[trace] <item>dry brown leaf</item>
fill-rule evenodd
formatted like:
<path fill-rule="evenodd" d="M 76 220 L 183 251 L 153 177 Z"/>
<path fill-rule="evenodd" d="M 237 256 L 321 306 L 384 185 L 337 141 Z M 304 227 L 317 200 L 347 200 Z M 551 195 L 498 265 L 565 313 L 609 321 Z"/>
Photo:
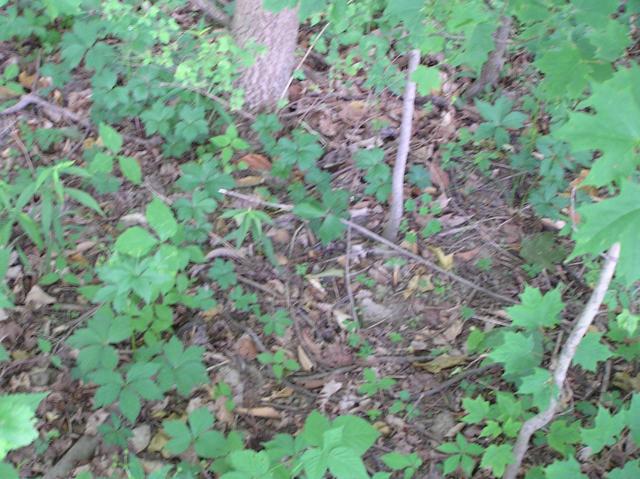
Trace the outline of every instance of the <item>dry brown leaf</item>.
<path fill-rule="evenodd" d="M 439 187 L 442 192 L 446 191 L 450 185 L 450 181 L 448 175 L 439 165 L 439 164 L 433 161 L 428 161 L 427 166 L 429 170 L 432 182 Z"/>
<path fill-rule="evenodd" d="M 237 413 L 250 415 L 256 417 L 272 419 L 280 419 L 281 415 L 277 410 L 272 407 L 268 406 L 262 406 L 264 407 L 246 408 L 235 408 Z"/>
<path fill-rule="evenodd" d="M 158 431 L 151 439 L 148 446 L 148 452 L 155 453 L 159 452 L 165 457 L 169 457 L 168 453 L 164 449 L 169 439 L 169 437 L 161 431 Z"/>
<path fill-rule="evenodd" d="M 25 305 L 31 306 L 35 309 L 38 309 L 44 306 L 48 305 L 53 304 L 57 301 L 56 298 L 45 293 L 39 285 L 34 285 L 31 289 L 27 295 L 25 299 Z"/>
<path fill-rule="evenodd" d="M 247 176 L 245 177 L 239 178 L 236 180 L 236 184 L 238 187 L 242 187 L 246 188 L 260 185 L 264 183 L 264 178 L 260 176 Z"/>
<path fill-rule="evenodd" d="M 450 270 L 453 266 L 454 262 L 454 254 L 452 253 L 447 255 L 440 247 L 429 247 L 429 250 L 435 255 L 438 262 L 440 266 L 446 270 Z"/>
<path fill-rule="evenodd" d="M 309 357 L 302 347 L 302 346 L 298 345 L 297 349 L 298 361 L 304 371 L 310 371 L 314 369 L 314 364 Z"/>
<path fill-rule="evenodd" d="M 256 170 L 263 170 L 267 171 L 271 170 L 271 163 L 269 159 L 265 156 L 260 154 L 253 153 L 249 153 L 238 160 L 244 163 L 251 169 Z"/>
<path fill-rule="evenodd" d="M 247 334 L 243 334 L 236 342 L 233 348 L 236 354 L 241 357 L 246 359 L 251 360 L 255 359 L 257 355 L 257 349 L 255 344 L 252 338 Z"/>
<path fill-rule="evenodd" d="M 423 369 L 431 373 L 436 374 L 446 369 L 449 369 L 463 364 L 467 361 L 467 357 L 463 355 L 451 355 L 445 354 L 440 356 L 439 356 L 433 360 L 426 362 L 417 362 L 412 365 L 418 368 Z"/>
<path fill-rule="evenodd" d="M 455 253 L 455 257 L 460 260 L 464 262 L 468 262 L 474 260 L 478 255 L 481 249 L 481 247 L 477 247 L 470 250 Z"/>
<path fill-rule="evenodd" d="M 347 123 L 351 124 L 355 124 L 359 122 L 363 119 L 367 112 L 367 106 L 365 102 L 357 100 L 350 102 L 343 106 L 340 112 L 340 118 Z"/>

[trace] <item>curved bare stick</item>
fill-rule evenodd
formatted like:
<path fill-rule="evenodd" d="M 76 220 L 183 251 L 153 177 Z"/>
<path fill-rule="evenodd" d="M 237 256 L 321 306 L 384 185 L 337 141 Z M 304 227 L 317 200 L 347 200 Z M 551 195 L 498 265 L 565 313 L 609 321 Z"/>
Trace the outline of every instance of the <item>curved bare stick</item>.
<path fill-rule="evenodd" d="M 397 236 L 402 217 L 404 204 L 404 179 L 412 132 L 413 115 L 415 107 L 416 85 L 412 78 L 420 62 L 420 51 L 415 49 L 410 52 L 406 83 L 403 102 L 402 116 L 398 149 L 393 170 L 391 200 L 390 205 L 390 214 L 387 225 L 384 232 L 384 237 L 391 241 L 395 241 Z"/>
<path fill-rule="evenodd" d="M 597 284 L 586 306 L 576 321 L 572 331 L 563 347 L 553 374 L 554 383 L 557 388 L 558 393 L 551 398 L 548 408 L 527 421 L 522 426 L 513 450 L 515 461 L 507 467 L 503 479 L 515 479 L 518 473 L 532 435 L 552 420 L 560 405 L 559 397 L 561 396 L 568 369 L 576 353 L 577 348 L 599 310 L 612 279 L 618 262 L 620 251 L 620 243 L 615 243 L 609 250 Z"/>

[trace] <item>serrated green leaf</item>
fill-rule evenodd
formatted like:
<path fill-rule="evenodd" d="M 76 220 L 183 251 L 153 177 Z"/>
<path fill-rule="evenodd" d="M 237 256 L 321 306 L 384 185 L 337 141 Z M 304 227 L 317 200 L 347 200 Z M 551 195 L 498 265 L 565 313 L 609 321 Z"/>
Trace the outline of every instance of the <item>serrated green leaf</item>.
<path fill-rule="evenodd" d="M 511 446 L 507 444 L 498 445 L 492 444 L 486 448 L 481 461 L 481 467 L 491 470 L 494 475 L 498 477 L 502 477 L 507 465 L 512 463 L 514 459 Z"/>
<path fill-rule="evenodd" d="M 560 314 L 564 308 L 564 304 L 561 298 L 561 293 L 559 288 L 554 289 L 543 295 L 539 289 L 531 287 L 527 285 L 524 292 L 520 296 L 521 304 L 511 307 L 506 310 L 512 320 L 514 325 L 529 330 L 541 329 L 547 327 L 553 327 L 559 324 Z"/>
<path fill-rule="evenodd" d="M 594 427 L 590 429 L 581 429 L 581 437 L 584 444 L 590 447 L 592 454 L 598 454 L 606 446 L 611 446 L 615 444 L 626 424 L 627 415 L 624 411 L 612 416 L 607 408 L 600 406 L 594 422 Z"/>
<path fill-rule="evenodd" d="M 523 333 L 517 333 L 508 331 L 503 334 L 503 342 L 494 348 L 489 354 L 489 358 L 496 362 L 503 364 L 506 375 L 518 375 L 539 365 L 540 359 L 534 352 L 534 341 L 532 337 Z"/>
<path fill-rule="evenodd" d="M 633 440 L 637 446 L 640 446 L 640 393 L 635 392 L 633 395 L 630 404 L 628 415 L 630 433 Z"/>
<path fill-rule="evenodd" d="M 117 252 L 139 258 L 147 254 L 158 242 L 148 231 L 140 227 L 135 226 L 129 228 L 119 236 L 115 243 L 114 247 Z"/>
<path fill-rule="evenodd" d="M 550 447 L 564 456 L 567 456 L 572 453 L 573 449 L 570 445 L 577 444 L 581 438 L 580 431 L 580 424 L 576 421 L 568 424 L 566 420 L 557 420 L 552 423 L 546 436 L 547 442 Z"/>
<path fill-rule="evenodd" d="M 340 416 L 333 421 L 331 428 L 343 428 L 343 438 L 344 444 L 348 446 L 360 455 L 364 454 L 375 442 L 379 436 L 379 432 L 370 424 L 365 420 L 359 417 L 347 415 L 348 416 Z"/>
<path fill-rule="evenodd" d="M 139 164 L 136 158 L 131 157 L 127 156 L 119 156 L 118 161 L 119 167 L 122 175 L 132 183 L 136 185 L 140 184 L 142 180 L 142 172 Z"/>
<path fill-rule="evenodd" d="M 154 198 L 148 205 L 146 209 L 146 217 L 149 224 L 163 241 L 172 237 L 178 232 L 178 225 L 171 208 L 158 198 Z"/>
<path fill-rule="evenodd" d="M 640 141 L 640 68 L 636 66 L 630 69 L 621 69 L 610 80 L 592 85 L 593 92 L 589 99 L 582 103 L 581 107 L 588 107 L 596 113 L 577 112 L 570 114 L 568 122 L 554 132 L 554 136 L 570 143 L 575 151 L 598 150 L 602 152 L 602 156 L 596 160 L 585 182 L 587 184 L 602 186 L 625 178 L 633 172 L 640 163 L 638 148 Z M 615 101 L 610 100 L 615 93 Z"/>
<path fill-rule="evenodd" d="M 481 396 L 479 396 L 474 399 L 468 397 L 463 399 L 463 406 L 466 412 L 467 410 L 467 415 L 462 418 L 462 421 L 468 424 L 477 424 L 483 421 L 488 416 L 490 409 L 490 403 Z"/>
<path fill-rule="evenodd" d="M 115 129 L 104 123 L 99 124 L 99 135 L 104 145 L 114 153 L 118 153 L 122 147 L 123 142 L 122 137 Z"/>
<path fill-rule="evenodd" d="M 360 456 L 352 449 L 348 447 L 337 447 L 328 452 L 328 466 L 331 473 L 338 479 L 368 479 L 369 476 Z"/>
<path fill-rule="evenodd" d="M 586 475 L 581 472 L 580 465 L 573 456 L 564 461 L 556 461 L 545 468 L 545 477 L 548 479 L 564 479 L 568 478 L 577 479 L 589 479 Z"/>
<path fill-rule="evenodd" d="M 588 332 L 580 343 L 576 351 L 573 361 L 587 371 L 594 372 L 596 371 L 598 362 L 604 361 L 610 358 L 613 354 L 607 346 L 601 343 L 602 333 Z"/>
<path fill-rule="evenodd" d="M 412 79 L 416 84 L 417 90 L 420 95 L 425 96 L 430 94 L 440 89 L 441 83 L 441 78 L 439 70 L 434 67 L 428 67 L 423 65 L 419 65 L 413 74 Z"/>
<path fill-rule="evenodd" d="M 640 185 L 624 181 L 621 186 L 621 190 L 619 195 L 594 204 L 584 206 L 578 209 L 582 222 L 574 236 L 576 240 L 576 247 L 568 259 L 572 259 L 585 253 L 598 254 L 604 251 L 616 242 L 621 242 L 621 250 L 616 273 L 621 276 L 625 284 L 629 286 L 640 279 L 640 256 L 637 246 L 637 239 L 640 235 L 640 190 Z"/>
<path fill-rule="evenodd" d="M 640 475 L 640 460 L 637 459 L 633 461 L 626 462 L 622 468 L 618 468 L 614 469 L 607 474 L 607 479 L 637 479 Z"/>

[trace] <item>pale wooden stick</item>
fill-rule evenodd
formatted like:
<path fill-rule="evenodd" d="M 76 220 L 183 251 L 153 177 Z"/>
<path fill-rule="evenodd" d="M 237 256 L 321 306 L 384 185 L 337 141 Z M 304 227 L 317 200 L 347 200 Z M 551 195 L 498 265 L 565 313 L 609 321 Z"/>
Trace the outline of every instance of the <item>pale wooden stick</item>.
<path fill-rule="evenodd" d="M 612 280 L 620 254 L 620 243 L 615 243 L 609 250 L 597 284 L 589 300 L 581 314 L 576 321 L 574 326 L 561 351 L 553 376 L 554 385 L 557 389 L 556 394 L 552 395 L 548 408 L 527 421 L 523 424 L 515 444 L 513 452 L 515 460 L 506 469 L 503 479 L 516 479 L 518 473 L 524 457 L 527 451 L 531 436 L 537 431 L 546 425 L 552 420 L 560 405 L 560 399 L 569 367 L 576 353 L 577 348 L 597 314 Z"/>
<path fill-rule="evenodd" d="M 384 237 L 390 241 L 395 242 L 403 215 L 404 201 L 404 179 L 412 132 L 413 117 L 415 106 L 416 88 L 416 84 L 412 77 L 420 62 L 420 52 L 417 48 L 410 52 L 406 83 L 403 101 L 403 108 L 398 148 L 394 165 L 392 180 L 392 188 L 390 204 L 390 213 L 387 225 L 384 232 Z"/>

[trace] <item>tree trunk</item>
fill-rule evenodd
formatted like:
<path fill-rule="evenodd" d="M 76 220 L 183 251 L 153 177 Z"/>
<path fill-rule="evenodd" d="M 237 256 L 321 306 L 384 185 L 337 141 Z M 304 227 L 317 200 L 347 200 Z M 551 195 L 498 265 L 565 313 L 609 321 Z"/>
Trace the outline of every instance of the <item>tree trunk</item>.
<path fill-rule="evenodd" d="M 249 46 L 253 43 L 267 49 L 256 57 L 253 65 L 243 72 L 237 86 L 245 90 L 245 99 L 247 107 L 252 110 L 261 110 L 272 109 L 281 98 L 286 97 L 286 91 L 294 66 L 299 23 L 297 9 L 285 9 L 277 13 L 268 12 L 262 8 L 262 0 L 237 0 L 232 23 L 232 31 L 236 41 L 241 47 Z"/>

